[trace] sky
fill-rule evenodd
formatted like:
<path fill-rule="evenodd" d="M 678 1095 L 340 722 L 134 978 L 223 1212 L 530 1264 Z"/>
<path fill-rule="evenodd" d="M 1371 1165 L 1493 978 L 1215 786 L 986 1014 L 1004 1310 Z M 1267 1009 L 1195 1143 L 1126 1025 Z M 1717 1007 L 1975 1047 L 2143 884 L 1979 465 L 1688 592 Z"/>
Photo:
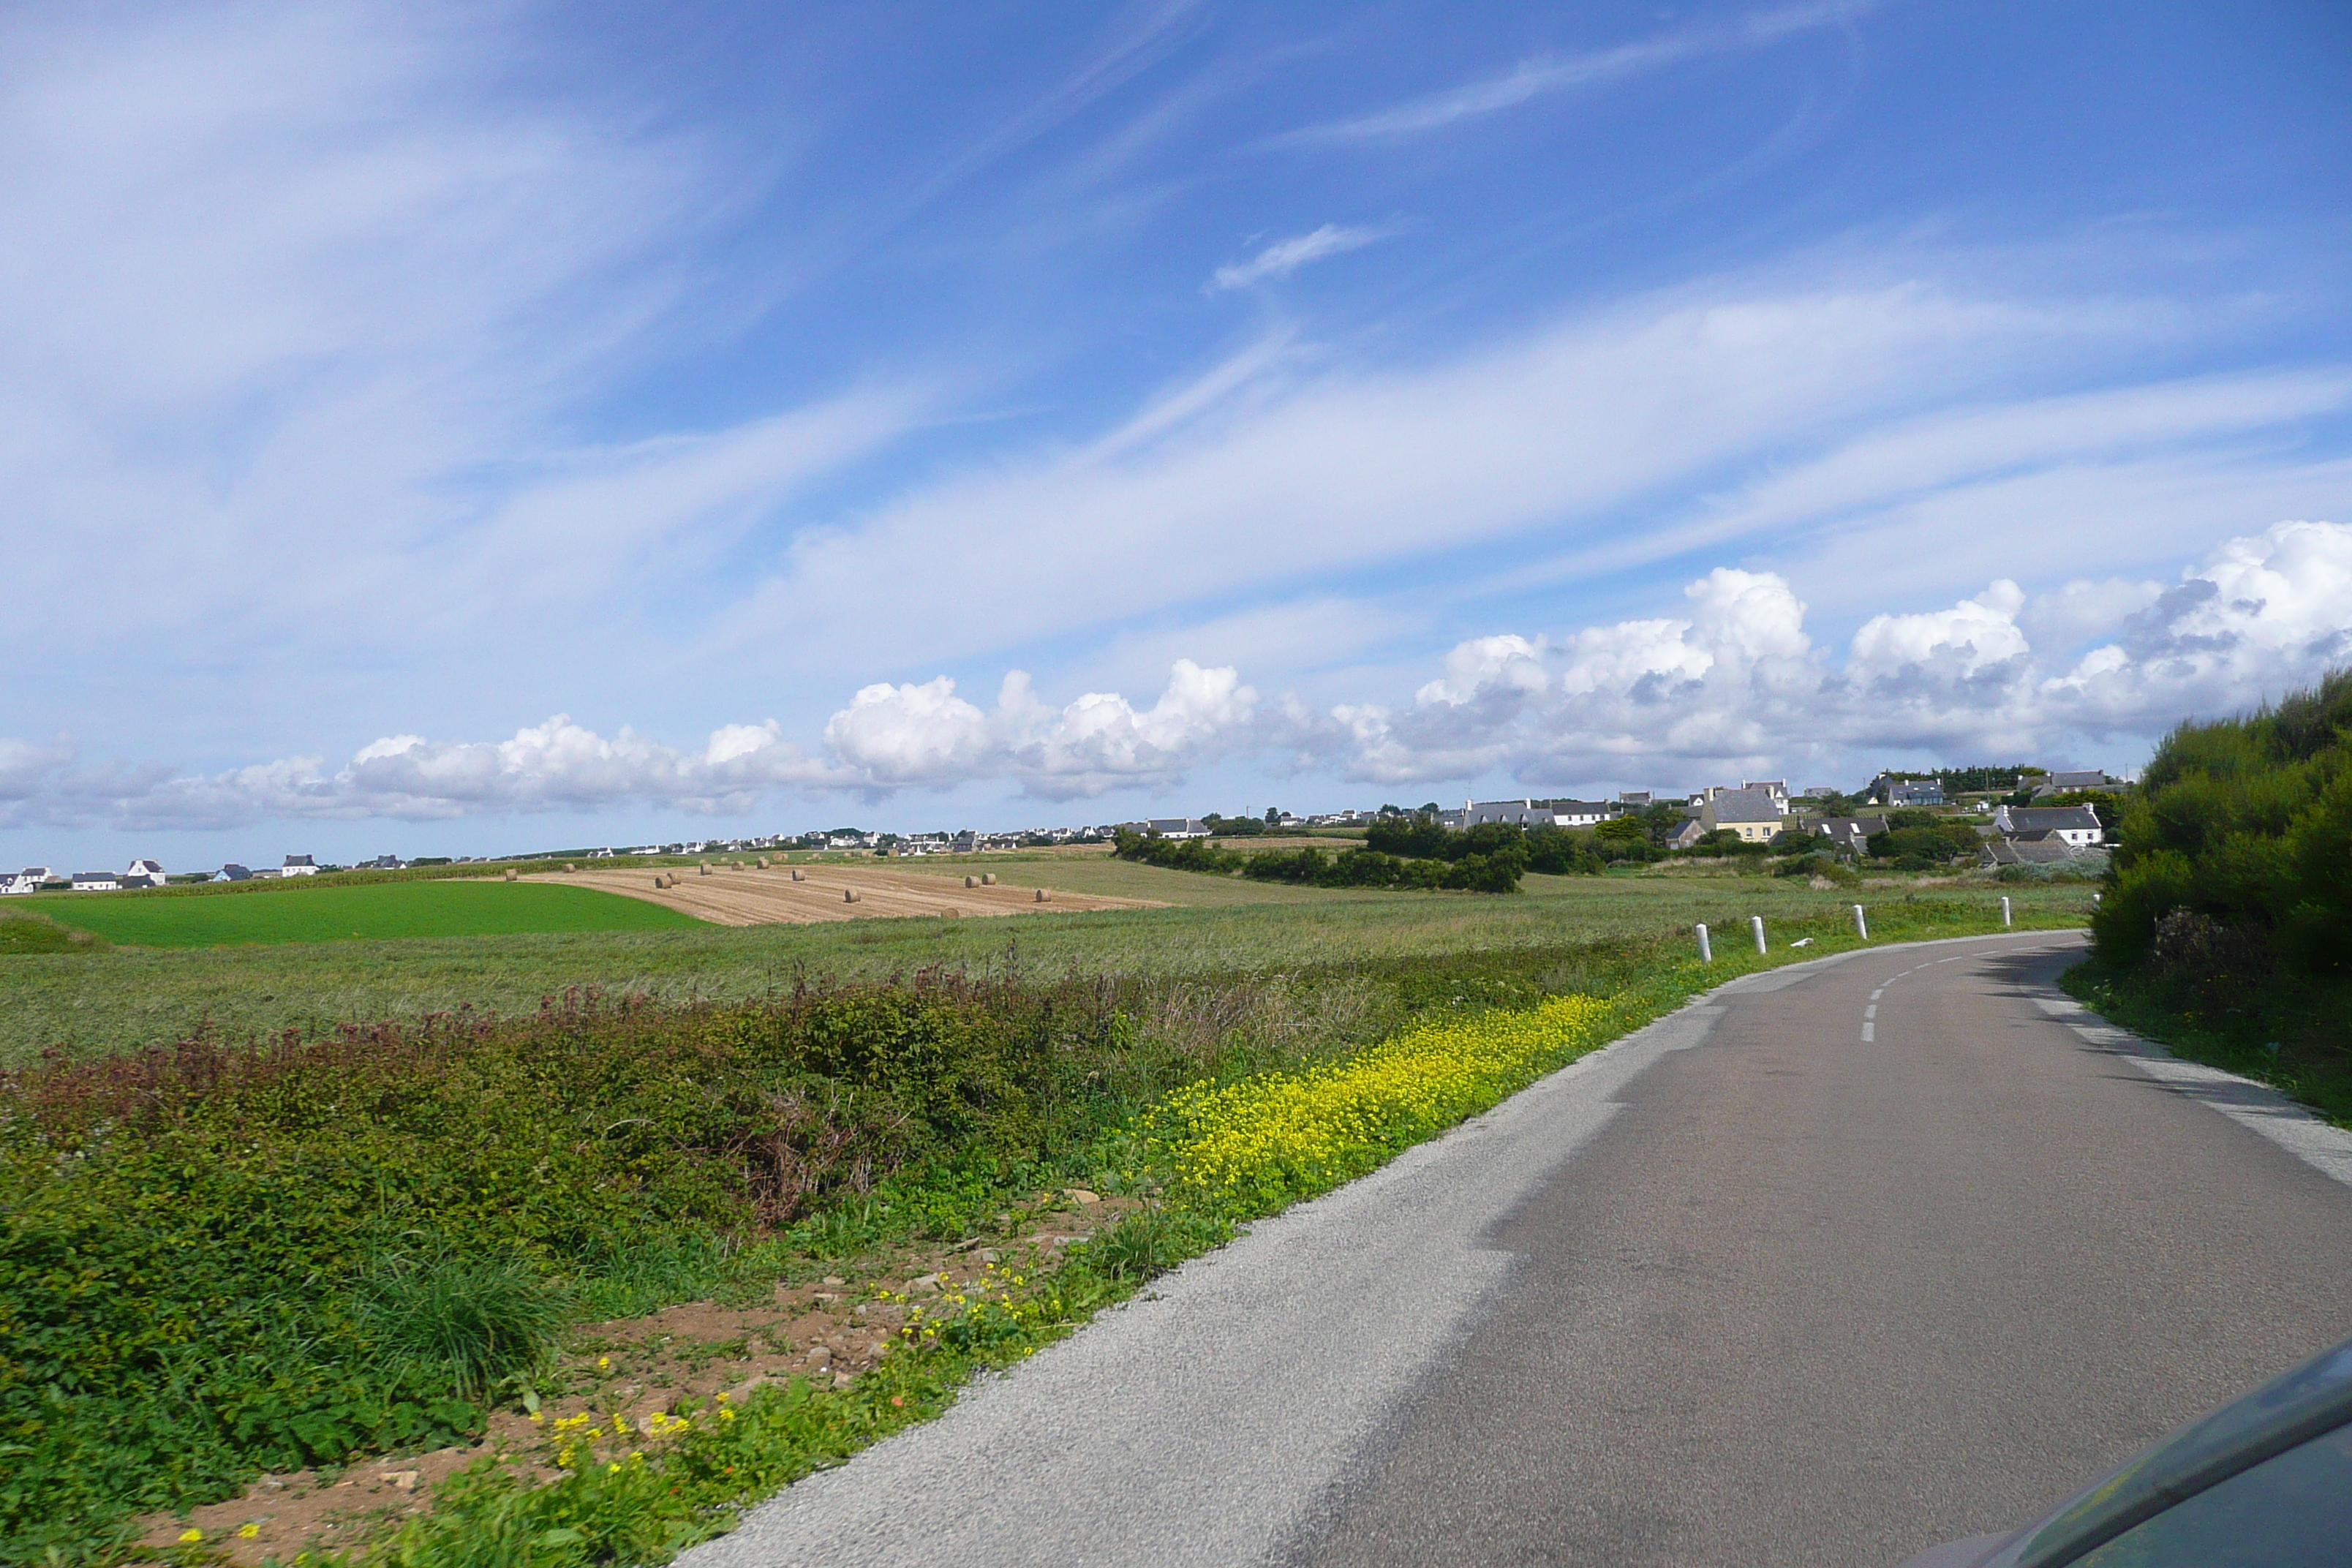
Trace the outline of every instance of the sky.
<path fill-rule="evenodd" d="M 2340 5 L 1777 3 L 1685 5 L 530 5 L 184 1 L 7 8 L 0 22 L 0 863 L 5 866 L 473 854 L 868 825 L 908 832 L 1785 780 L 1853 787 L 1882 767 L 2021 762 L 2132 770 L 2177 721 L 2245 709 L 2352 658 L 2352 12 Z"/>

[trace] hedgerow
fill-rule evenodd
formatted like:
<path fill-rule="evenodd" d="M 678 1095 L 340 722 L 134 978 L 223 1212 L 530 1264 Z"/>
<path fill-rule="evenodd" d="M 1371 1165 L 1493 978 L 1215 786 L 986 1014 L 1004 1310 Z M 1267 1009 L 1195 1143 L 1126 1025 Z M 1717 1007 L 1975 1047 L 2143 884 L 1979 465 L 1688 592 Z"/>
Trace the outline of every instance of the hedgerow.
<path fill-rule="evenodd" d="M 1205 839 L 1170 839 L 1121 831 L 1113 852 L 1121 858 L 1169 868 L 1314 887 L 1450 889 L 1496 893 L 1517 892 L 1524 873 L 1598 874 L 1605 864 L 1586 836 L 1548 826 L 1524 830 L 1515 825 L 1487 824 L 1465 832 L 1444 827 L 1426 818 L 1383 819 L 1370 830 L 1366 846 L 1329 857 L 1318 847 L 1241 852 Z"/>
<path fill-rule="evenodd" d="M 2183 723 L 2163 741 L 2124 813 L 2102 902 L 2093 919 L 2096 963 L 2080 981 L 2135 1026 L 2220 1064 L 2267 1078 L 2346 1119 L 2352 1109 L 2352 668 L 2249 715 L 2209 723 Z"/>
<path fill-rule="evenodd" d="M 1114 1068 L 1138 1069 L 1112 991 L 924 976 L 909 985 L 800 992 L 768 1005 L 669 1010 L 581 997 L 514 1023 L 442 1018 L 419 1030 L 378 1026 L 237 1050 L 212 1041 L 0 1078 L 0 1561 L 86 1548 L 128 1512 L 216 1497 L 256 1469 L 340 1462 L 352 1453 L 442 1442 L 480 1427 L 484 1404 L 540 1352 L 549 1319 L 519 1299 L 540 1278 L 593 1292 L 600 1278 L 701 1237 L 748 1237 L 793 1224 L 835 1195 L 930 1173 L 930 1202 L 984 1201 L 991 1184 L 1085 1142 L 1127 1105 Z M 448 1323 L 437 1338 L 402 1331 L 432 1300 Z"/>

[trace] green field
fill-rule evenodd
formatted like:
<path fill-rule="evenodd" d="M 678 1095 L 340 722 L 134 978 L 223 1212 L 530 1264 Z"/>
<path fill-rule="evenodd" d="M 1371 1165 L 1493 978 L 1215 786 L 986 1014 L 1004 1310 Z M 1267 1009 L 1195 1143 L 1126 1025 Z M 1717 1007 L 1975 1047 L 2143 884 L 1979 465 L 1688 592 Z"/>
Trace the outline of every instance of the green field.
<path fill-rule="evenodd" d="M 224 898 L 142 894 L 49 894 L 27 902 L 26 910 L 124 946 L 180 949 L 257 944 L 497 936 L 539 933 L 670 931 L 700 925 L 693 918 L 647 902 L 594 889 L 545 884 L 478 880 L 415 881 L 305 889 L 294 896 Z"/>
<path fill-rule="evenodd" d="M 983 921 L 877 920 L 820 925 L 719 928 L 614 895 L 586 908 L 617 907 L 635 929 L 475 927 L 485 934 L 352 940 L 353 922 L 322 931 L 341 941 L 166 949 L 144 944 L 100 952 L 0 953 L 0 1068 L 24 1064 L 52 1045 L 75 1057 L 171 1040 L 205 1024 L 226 1038 L 458 1010 L 519 1014 L 574 985 L 677 1001 L 747 999 L 790 989 L 800 977 L 877 978 L 932 965 L 1016 965 L 1030 975 L 1129 973 L 1215 982 L 1235 975 L 1306 975 L 1344 990 L 1349 973 L 1405 963 L 1443 967 L 1555 955 L 1571 964 L 1580 946 L 1682 932 L 1701 920 L 1717 929 L 1719 948 L 1743 942 L 1749 915 L 1765 916 L 1774 942 L 1843 929 L 1854 900 L 1871 907 L 1874 935 L 1890 938 L 1959 921 L 1988 930 L 2005 890 L 2021 924 L 2081 925 L 2091 905 L 2088 886 L 1876 883 L 1851 892 L 1811 890 L 1801 880 L 1698 870 L 1528 879 L 1525 895 L 1315 890 L 1259 884 L 1088 858 L 1036 856 L 1035 878 L 1061 888 L 1160 900 L 1177 907 Z M 267 910 L 304 921 L 313 900 L 410 892 L 497 899 L 520 894 L 598 895 L 541 884 L 411 882 L 273 897 L 177 900 L 183 907 Z M 47 895 L 22 902 L 47 911 L 73 895 Z M 988 864 L 1007 869 L 1031 858 L 1003 855 Z"/>

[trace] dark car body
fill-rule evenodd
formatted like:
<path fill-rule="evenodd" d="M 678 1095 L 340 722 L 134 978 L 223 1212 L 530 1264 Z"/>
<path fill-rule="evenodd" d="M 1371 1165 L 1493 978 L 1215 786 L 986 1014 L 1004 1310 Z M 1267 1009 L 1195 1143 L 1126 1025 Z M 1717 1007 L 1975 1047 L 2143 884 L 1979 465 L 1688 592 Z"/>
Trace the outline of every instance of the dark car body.
<path fill-rule="evenodd" d="M 2352 1563 L 2352 1340 L 2348 1340 L 2181 1429 L 2036 1521 L 2016 1531 L 1949 1543 L 1908 1559 L 1903 1568 L 2340 1568 Z"/>

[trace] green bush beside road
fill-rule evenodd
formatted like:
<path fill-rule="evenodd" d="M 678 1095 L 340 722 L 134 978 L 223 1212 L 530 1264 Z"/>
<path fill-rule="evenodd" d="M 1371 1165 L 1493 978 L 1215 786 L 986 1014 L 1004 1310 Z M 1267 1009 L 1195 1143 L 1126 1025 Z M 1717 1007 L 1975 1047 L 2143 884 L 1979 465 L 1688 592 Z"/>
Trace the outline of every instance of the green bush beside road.
<path fill-rule="evenodd" d="M 2342 1120 L 2352 1119 L 2352 671 L 2341 671 L 2246 717 L 2179 726 L 2163 742 L 2122 817 L 2108 884 L 2095 920 L 2095 958 L 2073 982 L 2114 1017 L 2187 1052 L 2276 1082 Z"/>

